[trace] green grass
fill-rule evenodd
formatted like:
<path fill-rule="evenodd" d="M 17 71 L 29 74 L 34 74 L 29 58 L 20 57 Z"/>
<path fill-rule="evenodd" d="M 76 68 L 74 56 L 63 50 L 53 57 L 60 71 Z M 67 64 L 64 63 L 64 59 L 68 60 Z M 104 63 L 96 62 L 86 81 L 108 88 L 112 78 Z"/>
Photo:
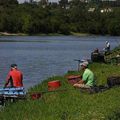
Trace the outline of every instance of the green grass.
<path fill-rule="evenodd" d="M 20 101 L 15 103 L 10 104 L 3 108 L 0 113 L 0 120 L 11 120 L 9 119 L 16 120 L 108 120 L 118 120 L 116 119 L 112 119 L 110 118 L 115 118 L 115 115 L 118 115 L 119 118 L 119 113 L 116 113 L 116 110 L 119 110 L 120 102 L 120 89 L 119 87 L 113 88 L 101 93 L 92 94 L 88 94 L 87 92 L 83 93 L 78 89 L 73 89 L 73 87 L 67 82 L 66 75 L 77 74 L 81 74 L 73 71 L 69 71 L 65 76 L 54 76 L 44 81 L 40 84 L 30 89 L 29 88 L 29 92 L 33 92 L 37 91 L 39 92 L 43 91 L 47 89 L 47 82 L 53 80 L 60 80 L 62 84 L 60 88 L 61 89 L 69 89 L 66 91 L 52 92 L 43 94 L 42 98 L 38 100 L 31 100 L 30 98 L 24 101 Z M 89 66 L 92 71 L 94 72 L 97 79 L 97 84 L 105 84 L 106 82 L 107 77 L 113 75 L 120 75 L 120 66 L 118 66 L 103 64 L 94 63 Z"/>

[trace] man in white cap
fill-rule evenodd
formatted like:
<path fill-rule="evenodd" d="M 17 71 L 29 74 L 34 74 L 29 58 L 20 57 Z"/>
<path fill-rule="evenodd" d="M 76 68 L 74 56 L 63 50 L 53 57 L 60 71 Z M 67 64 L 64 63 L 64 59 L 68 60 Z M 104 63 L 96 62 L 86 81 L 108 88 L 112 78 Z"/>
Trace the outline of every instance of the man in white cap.
<path fill-rule="evenodd" d="M 94 86 L 94 81 L 95 83 L 94 79 L 94 75 L 93 72 L 89 69 L 88 68 L 88 62 L 86 61 L 80 64 L 81 66 L 81 68 L 84 72 L 82 76 L 82 79 L 78 82 L 73 85 L 74 87 L 79 88 L 90 88 Z"/>

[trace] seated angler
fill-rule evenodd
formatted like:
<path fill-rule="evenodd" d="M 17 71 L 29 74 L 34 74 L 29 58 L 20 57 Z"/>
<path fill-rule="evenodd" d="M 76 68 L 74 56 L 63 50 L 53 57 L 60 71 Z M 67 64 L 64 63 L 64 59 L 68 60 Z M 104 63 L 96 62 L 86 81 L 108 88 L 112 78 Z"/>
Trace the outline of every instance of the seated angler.
<path fill-rule="evenodd" d="M 88 62 L 86 61 L 80 64 L 81 66 L 81 68 L 84 72 L 80 81 L 74 84 L 73 86 L 77 88 L 90 88 L 94 86 L 95 81 L 94 80 L 94 76 L 93 72 L 89 69 L 88 68 Z"/>
<path fill-rule="evenodd" d="M 5 87 L 23 87 L 23 75 L 21 71 L 17 69 L 17 65 L 15 64 L 11 64 L 11 69 L 8 74 L 6 82 L 4 86 Z"/>

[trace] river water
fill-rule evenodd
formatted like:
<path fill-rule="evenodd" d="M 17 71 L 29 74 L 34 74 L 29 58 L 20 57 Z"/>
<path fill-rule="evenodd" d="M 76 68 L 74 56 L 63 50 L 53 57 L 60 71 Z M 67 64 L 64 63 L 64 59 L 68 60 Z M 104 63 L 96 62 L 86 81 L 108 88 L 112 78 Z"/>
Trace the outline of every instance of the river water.
<path fill-rule="evenodd" d="M 111 46 L 112 49 L 120 43 L 120 37 L 100 36 L 88 36 L 84 37 L 70 36 L 2 36 L 4 37 L 0 37 L 0 81 L 1 88 L 3 85 L 5 80 L 11 64 L 14 63 L 18 64 L 19 69 L 24 73 L 24 84 L 26 88 L 28 88 L 39 83 L 43 80 L 49 77 L 57 75 L 62 75 L 68 71 L 69 70 L 76 70 L 77 68 L 77 61 L 74 60 L 77 59 L 90 59 L 90 55 L 92 51 L 96 48 L 99 48 L 101 51 L 105 46 L 105 42 L 106 40 L 110 42 Z"/>

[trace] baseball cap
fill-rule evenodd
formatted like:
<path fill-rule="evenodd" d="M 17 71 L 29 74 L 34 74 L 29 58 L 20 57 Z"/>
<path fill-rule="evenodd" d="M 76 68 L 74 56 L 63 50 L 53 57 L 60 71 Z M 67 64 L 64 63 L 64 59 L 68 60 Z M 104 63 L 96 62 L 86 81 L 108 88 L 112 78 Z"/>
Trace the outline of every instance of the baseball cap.
<path fill-rule="evenodd" d="M 17 64 L 11 64 L 11 66 L 12 68 L 17 67 Z"/>
<path fill-rule="evenodd" d="M 87 67 L 88 65 L 88 61 L 85 61 L 81 63 L 80 62 L 80 66 L 84 66 Z"/>

